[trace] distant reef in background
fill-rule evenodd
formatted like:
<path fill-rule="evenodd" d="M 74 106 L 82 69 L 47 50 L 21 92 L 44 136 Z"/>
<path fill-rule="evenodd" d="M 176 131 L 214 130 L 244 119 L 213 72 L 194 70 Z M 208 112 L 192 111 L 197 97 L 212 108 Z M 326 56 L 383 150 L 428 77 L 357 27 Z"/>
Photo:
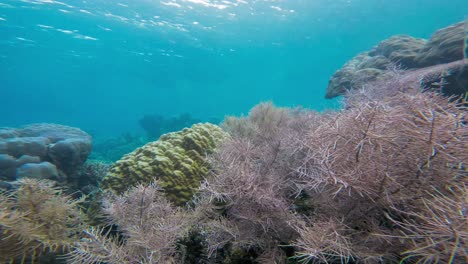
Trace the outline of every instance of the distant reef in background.
<path fill-rule="evenodd" d="M 223 120 L 216 118 L 211 118 L 204 120 L 194 117 L 188 113 L 183 113 L 179 115 L 167 117 L 159 114 L 146 114 L 138 120 L 140 126 L 144 131 L 146 135 L 137 135 L 128 132 L 116 137 L 93 137 L 93 149 L 89 159 L 110 163 L 115 162 L 120 159 L 126 154 L 131 152 L 149 142 L 157 140 L 162 135 L 167 133 L 179 131 L 201 122 L 208 122 L 214 124 L 218 124 Z"/>
<path fill-rule="evenodd" d="M 149 142 L 146 136 L 139 136 L 133 135 L 129 133 L 125 133 L 121 135 L 114 137 L 101 137 L 93 138 L 93 150 L 90 155 L 90 159 L 99 161 L 107 163 L 112 163 L 120 159 L 124 155 L 131 152 L 137 148 L 140 147 Z"/>
<path fill-rule="evenodd" d="M 369 51 L 362 52 L 343 65 L 343 67 L 334 73 L 329 82 L 325 98 L 333 98 L 344 94 L 348 91 L 362 88 L 370 83 L 384 82 L 391 78 L 395 70 L 399 71 L 401 75 L 405 76 L 407 85 L 412 89 L 416 88 L 420 90 L 437 89 L 445 95 L 462 95 L 468 91 L 468 64 L 466 60 L 467 32 L 466 22 L 460 22 L 435 32 L 429 40 L 402 35 L 393 36 L 381 42 Z"/>

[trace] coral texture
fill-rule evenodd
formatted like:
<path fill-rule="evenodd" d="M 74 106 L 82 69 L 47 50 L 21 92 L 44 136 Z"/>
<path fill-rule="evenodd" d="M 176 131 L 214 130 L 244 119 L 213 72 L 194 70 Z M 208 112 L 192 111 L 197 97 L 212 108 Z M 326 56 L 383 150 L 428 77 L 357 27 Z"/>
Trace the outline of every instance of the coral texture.
<path fill-rule="evenodd" d="M 191 199 L 195 189 L 197 189 L 201 181 L 207 174 L 209 167 L 205 160 L 205 156 L 211 153 L 215 148 L 227 135 L 217 126 L 207 123 L 202 124 L 196 124 L 191 127 L 178 132 L 170 133 L 161 136 L 159 140 L 145 145 L 129 154 L 126 155 L 113 166 L 101 183 L 102 189 L 109 189 L 121 194 L 130 187 L 140 183 L 149 183 L 159 178 L 160 184 L 164 189 L 169 200 L 176 204 L 181 205 Z"/>
<path fill-rule="evenodd" d="M 5 180 L 14 180 L 19 176 L 25 176 L 26 170 L 31 177 L 58 179 L 59 174 L 69 175 L 76 171 L 86 160 L 91 151 L 92 145 L 91 136 L 80 129 L 61 125 L 42 123 L 44 124 L 32 124 L 19 129 L 9 128 L 0 128 L 0 179 Z M 42 169 L 38 168 L 42 165 Z"/>

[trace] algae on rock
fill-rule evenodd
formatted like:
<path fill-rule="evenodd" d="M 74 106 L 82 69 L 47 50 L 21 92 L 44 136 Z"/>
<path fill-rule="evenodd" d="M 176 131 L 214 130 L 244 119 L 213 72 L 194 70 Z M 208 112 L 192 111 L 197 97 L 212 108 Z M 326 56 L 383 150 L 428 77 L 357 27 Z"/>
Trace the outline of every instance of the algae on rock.
<path fill-rule="evenodd" d="M 208 172 L 209 166 L 205 160 L 206 155 L 212 153 L 216 147 L 228 135 L 219 127 L 209 123 L 199 124 L 194 125 L 190 128 L 186 128 L 181 131 L 162 135 L 159 140 L 147 144 L 126 155 L 120 160 L 115 163 L 101 183 L 101 189 L 109 189 L 119 194 L 124 193 L 127 189 L 140 183 L 150 183 L 157 179 L 164 190 L 168 199 L 176 205 L 182 205 L 191 199 L 195 191 Z"/>

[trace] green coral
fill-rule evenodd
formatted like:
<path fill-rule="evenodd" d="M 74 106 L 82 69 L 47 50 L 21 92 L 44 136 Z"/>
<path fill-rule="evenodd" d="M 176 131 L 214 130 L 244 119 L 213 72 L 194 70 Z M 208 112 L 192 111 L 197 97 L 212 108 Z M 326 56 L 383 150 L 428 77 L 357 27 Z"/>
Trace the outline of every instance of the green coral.
<path fill-rule="evenodd" d="M 157 179 L 165 191 L 168 199 L 176 205 L 182 205 L 191 199 L 200 182 L 208 172 L 209 166 L 205 160 L 206 155 L 212 153 L 216 146 L 228 135 L 219 127 L 209 123 L 200 124 L 194 124 L 191 128 L 186 128 L 181 131 L 162 135 L 159 140 L 147 144 L 126 155 L 120 160 L 115 163 L 101 183 L 101 188 L 111 190 L 119 194 L 125 192 L 128 188 L 136 185 L 139 183 L 149 183 Z"/>

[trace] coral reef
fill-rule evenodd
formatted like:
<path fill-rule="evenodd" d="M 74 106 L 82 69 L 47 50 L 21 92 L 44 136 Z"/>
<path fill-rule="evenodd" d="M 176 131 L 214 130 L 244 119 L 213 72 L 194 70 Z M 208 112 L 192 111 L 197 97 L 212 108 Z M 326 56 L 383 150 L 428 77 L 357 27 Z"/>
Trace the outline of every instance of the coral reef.
<path fill-rule="evenodd" d="M 450 192 L 450 189 L 466 185 L 467 172 L 463 164 L 468 158 L 468 128 L 463 123 L 466 113 L 466 109 L 454 102 L 431 93 L 411 95 L 401 93 L 395 96 L 376 101 L 357 101 L 347 110 L 332 115 L 311 131 L 305 145 L 307 149 L 303 151 L 309 156 L 301 167 L 296 169 L 300 176 L 304 189 L 313 201 L 316 219 L 309 220 L 311 230 L 304 232 L 311 235 L 317 231 L 315 223 L 331 221 L 334 225 L 341 226 L 340 230 L 333 230 L 330 234 L 339 234 L 339 238 L 323 241 L 307 237 L 299 239 L 299 245 L 313 241 L 311 248 L 301 247 L 310 253 L 302 255 L 312 258 L 320 251 L 333 261 L 337 249 L 347 253 L 342 258 L 351 258 L 361 261 L 373 261 L 384 260 L 397 262 L 407 254 L 422 262 L 437 258 L 446 263 L 452 254 L 456 254 L 454 263 L 463 262 L 468 257 L 462 248 L 468 237 L 464 235 L 467 227 L 466 217 L 455 226 L 450 220 L 445 224 L 440 221 L 438 229 L 444 229 L 448 240 L 443 241 L 434 235 L 427 239 L 424 222 L 435 222 L 430 218 L 441 217 L 430 204 L 439 200 L 434 193 L 440 193 L 446 199 L 459 201 L 459 197 Z M 447 208 L 445 213 L 447 217 L 458 213 Z M 329 243 L 334 243 L 332 249 L 328 248 Z M 419 249 L 425 253 L 418 254 Z M 422 218 L 417 220 L 415 216 Z"/>
<path fill-rule="evenodd" d="M 162 134 L 178 131 L 197 123 L 201 123 L 202 120 L 193 117 L 188 113 L 184 113 L 177 116 L 171 117 L 165 117 L 161 115 L 144 115 L 139 121 L 140 126 L 144 129 L 149 140 L 155 140 L 159 138 Z M 209 119 L 202 121 L 214 124 L 218 124 L 222 121 L 214 117 Z"/>
<path fill-rule="evenodd" d="M 311 112 L 284 108 L 277 108 L 271 103 L 262 103 L 251 110 L 249 116 L 240 118 L 228 117 L 221 126 L 230 133 L 231 137 L 223 143 L 210 160 L 213 170 L 202 187 L 197 203 L 197 210 L 202 211 L 205 218 L 201 221 L 208 246 L 209 256 L 213 258 L 217 255 L 226 255 L 219 263 L 231 263 L 230 261 L 237 258 L 245 260 L 249 256 L 255 259 L 263 259 L 265 263 L 274 263 L 285 259 L 286 253 L 279 245 L 286 245 L 300 235 L 294 229 L 292 223 L 297 221 L 294 212 L 295 195 L 296 191 L 291 176 L 290 169 L 299 160 L 293 151 L 298 145 L 295 140 L 296 136 L 305 134 L 313 120 L 316 120 L 316 114 Z"/>
<path fill-rule="evenodd" d="M 346 94 L 346 107 L 341 111 L 322 113 L 301 109 L 279 108 L 270 103 L 263 103 L 253 108 L 247 117 L 227 117 L 221 128 L 210 124 L 198 124 L 189 129 L 167 134 L 127 155 L 113 166 L 102 182 L 102 186 L 113 191 L 100 193 L 103 215 L 110 227 L 85 227 L 68 254 L 69 263 L 369 263 L 465 263 L 468 259 L 465 247 L 468 242 L 467 191 L 468 130 L 466 103 L 462 100 L 453 100 L 432 92 L 400 92 L 397 86 L 392 93 L 387 89 L 398 82 L 389 82 L 387 86 L 369 86 Z M 14 216 L 1 217 L 15 212 L 7 197 L 0 218 L 1 228 L 8 228 Z M 397 79 L 407 75 L 394 73 Z M 198 177 L 195 185 L 192 176 Z"/>
<path fill-rule="evenodd" d="M 465 263 L 468 257 L 464 249 L 468 239 L 467 233 L 468 223 L 465 215 L 468 174 L 464 163 L 468 158 L 468 133 L 466 109 L 463 102 L 446 98 L 434 93 L 385 93 L 386 87 L 367 87 L 368 91 L 355 91 L 348 94 L 346 109 L 322 114 L 302 109 L 277 108 L 272 103 L 263 103 L 253 108 L 247 117 L 227 117 L 221 127 L 228 133 L 205 160 L 211 169 L 188 207 L 175 207 L 161 176 L 155 186 L 148 183 L 156 177 L 146 179 L 144 184 L 131 189 L 118 198 L 105 199 L 105 210 L 122 233 L 119 237 L 92 228 L 71 254 L 77 263 L 92 261 L 103 263 L 132 263 L 137 259 L 151 263 L 152 258 L 169 263 L 295 263 L 397 263 L 401 261 L 420 262 Z M 132 158 L 150 152 L 143 148 L 128 156 Z M 176 159 L 178 155 L 168 157 L 155 156 L 153 160 Z M 140 165 L 148 162 L 139 160 L 131 163 Z M 158 146 L 156 141 L 146 146 Z"/>
<path fill-rule="evenodd" d="M 197 124 L 178 132 L 169 133 L 161 136 L 159 140 L 148 144 L 124 156 L 121 160 L 117 161 L 108 174 L 101 183 L 101 188 L 105 189 L 109 189 L 118 193 L 123 193 L 130 187 L 140 183 L 149 183 L 159 178 L 161 185 L 164 189 L 169 200 L 176 204 L 181 205 L 190 200 L 194 192 L 208 172 L 208 164 L 206 163 L 205 156 L 211 153 L 215 148 L 227 135 L 218 127 L 208 123 L 203 124 Z"/>
<path fill-rule="evenodd" d="M 175 117 L 170 118 L 166 118 L 160 115 L 146 115 L 138 121 L 140 125 L 146 132 L 147 136 L 149 140 L 156 140 L 162 135 L 166 133 L 178 131 L 184 128 L 192 126 L 194 124 L 199 123 L 202 121 L 192 117 L 190 114 L 186 113 Z"/>
<path fill-rule="evenodd" d="M 339 111 L 319 113 L 304 109 L 279 108 L 269 102 L 259 104 L 245 117 L 227 117 L 220 127 L 207 123 L 162 135 L 158 141 L 149 143 L 126 155 L 113 165 L 89 161 L 68 175 L 67 181 L 80 198 L 65 195 L 51 180 L 39 180 L 62 170 L 52 162 L 43 161 L 41 139 L 23 137 L 17 148 L 2 147 L 11 151 L 0 156 L 0 164 L 4 174 L 15 172 L 18 182 L 0 182 L 0 187 L 8 191 L 0 192 L 0 261 L 34 262 L 40 256 L 66 254 L 66 261 L 73 264 L 190 263 L 462 263 L 468 262 L 468 221 L 466 211 L 468 207 L 467 163 L 468 157 L 468 119 L 466 98 L 442 96 L 455 93 L 437 85 L 432 80 L 446 79 L 465 68 L 466 59 L 444 64 L 406 71 L 395 69 L 386 71 L 386 77 L 345 93 L 344 109 Z M 17 130 L 5 129 L 2 135 L 9 138 L 20 135 Z M 94 226 L 90 228 L 79 206 L 84 206 Z M 410 51 L 393 55 L 415 58 Z M 390 45 L 382 45 L 379 52 L 384 53 Z M 103 191 L 96 187 L 99 181 Z"/>
<path fill-rule="evenodd" d="M 19 129 L 7 128 L 0 128 L 0 180 L 14 180 L 18 177 L 22 177 L 26 174 L 32 177 L 43 178 L 51 178 L 57 180 L 64 180 L 59 177 L 66 177 L 76 171 L 86 160 L 91 151 L 92 145 L 91 137 L 86 133 L 79 129 L 71 127 L 53 124 L 32 124 Z"/>
<path fill-rule="evenodd" d="M 55 183 L 47 180 L 27 179 L 23 179 L 15 183 L 15 190 L 8 192 L 0 192 L 0 261 L 3 263 L 12 262 L 17 259 L 22 263 L 33 263 L 36 258 L 49 253 L 64 253 L 76 242 L 80 239 L 79 235 L 84 227 L 85 218 L 79 208 L 80 200 L 74 200 L 70 197 L 63 194 L 61 189 L 55 187 Z"/>
<path fill-rule="evenodd" d="M 86 195 L 91 193 L 98 188 L 98 184 L 107 174 L 113 163 L 108 163 L 100 161 L 92 160 L 87 160 L 76 172 L 69 177 L 68 187 L 73 190 L 79 190 Z"/>
<path fill-rule="evenodd" d="M 410 94 L 400 93 L 375 100 L 363 97 L 354 98 L 345 110 L 320 115 L 313 112 L 278 109 L 266 104 L 255 107 L 248 118 L 235 119 L 228 118 L 224 125 L 232 136 L 217 151 L 212 161 L 213 173 L 203 185 L 198 207 L 207 218 L 203 220 L 209 251 L 213 254 L 225 250 L 255 251 L 257 261 L 285 263 L 285 256 L 290 256 L 282 245 L 293 244 L 297 260 L 307 263 L 397 263 L 403 259 L 425 262 L 464 263 L 468 257 L 463 248 L 467 241 L 468 224 L 464 210 L 466 206 L 466 179 L 468 175 L 464 163 L 468 158 L 468 128 L 465 123 L 467 110 L 462 104 L 429 92 Z"/>
<path fill-rule="evenodd" d="M 358 89 L 370 82 L 376 82 L 388 79 L 391 75 L 391 69 L 398 65 L 399 68 L 406 70 L 410 73 L 417 68 L 419 73 L 428 72 L 434 72 L 437 68 L 439 76 L 445 76 L 446 78 L 439 78 L 427 79 L 421 88 L 423 89 L 427 87 L 436 85 L 445 87 L 445 93 L 451 95 L 459 95 L 467 90 L 468 70 L 466 66 L 462 66 L 464 57 L 463 52 L 465 38 L 464 21 L 440 30 L 434 33 L 430 40 L 419 39 L 403 35 L 395 36 L 383 41 L 371 50 L 357 55 L 348 62 L 331 77 L 327 90 L 326 98 L 331 98 L 345 94 L 348 90 Z M 454 62 L 459 60 L 459 67 L 454 68 L 451 66 L 430 67 L 441 64 Z"/>
<path fill-rule="evenodd" d="M 129 153 L 138 148 L 148 143 L 147 137 L 136 136 L 126 133 L 118 137 L 108 138 L 93 138 L 93 149 L 91 153 L 89 158 L 93 160 L 98 160 L 104 162 L 112 163 L 117 161 L 122 158 L 125 154 Z"/>
<path fill-rule="evenodd" d="M 75 245 L 74 249 L 69 255 L 68 263 L 92 264 L 97 263 L 183 263 L 183 256 L 177 253 L 177 241 L 187 235 L 193 220 L 182 208 L 174 208 L 164 196 L 161 187 L 155 183 L 148 185 L 139 185 L 130 189 L 122 195 L 107 201 L 104 211 L 111 222 L 118 225 L 119 230 L 122 234 L 120 242 L 109 233 L 104 233 L 102 229 L 91 228 L 85 231 L 85 238 Z"/>

